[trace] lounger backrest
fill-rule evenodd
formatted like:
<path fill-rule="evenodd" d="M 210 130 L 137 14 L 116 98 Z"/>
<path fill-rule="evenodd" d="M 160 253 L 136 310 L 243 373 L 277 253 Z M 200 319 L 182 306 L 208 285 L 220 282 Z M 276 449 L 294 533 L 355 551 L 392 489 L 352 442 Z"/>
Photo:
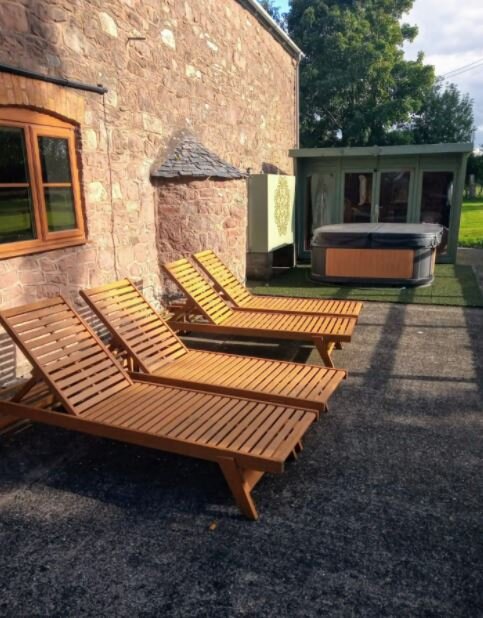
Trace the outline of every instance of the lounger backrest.
<path fill-rule="evenodd" d="M 112 355 L 67 301 L 61 295 L 44 301 L 0 312 L 0 322 L 31 363 L 37 374 L 41 375 L 57 397 L 72 414 L 79 415 L 94 405 L 106 400 L 114 394 L 130 386 L 132 382 Z"/>
<path fill-rule="evenodd" d="M 229 299 L 236 306 L 242 307 L 251 298 L 251 294 L 247 289 L 235 276 L 218 256 L 211 250 L 195 253 L 192 257 L 215 283 L 215 284 Z"/>
<path fill-rule="evenodd" d="M 182 290 L 188 298 L 192 300 L 202 313 L 211 321 L 215 324 L 220 324 L 232 314 L 232 310 L 223 300 L 208 281 L 200 274 L 188 260 L 183 259 L 162 266 L 167 273 Z"/>
<path fill-rule="evenodd" d="M 134 358 L 142 371 L 150 373 L 155 371 L 168 360 L 173 360 L 187 353 L 187 349 L 166 323 L 162 317 L 138 290 L 129 279 L 124 279 L 106 285 L 88 290 L 81 290 L 81 295 L 110 331 L 115 341 L 120 343 L 123 348 Z"/>

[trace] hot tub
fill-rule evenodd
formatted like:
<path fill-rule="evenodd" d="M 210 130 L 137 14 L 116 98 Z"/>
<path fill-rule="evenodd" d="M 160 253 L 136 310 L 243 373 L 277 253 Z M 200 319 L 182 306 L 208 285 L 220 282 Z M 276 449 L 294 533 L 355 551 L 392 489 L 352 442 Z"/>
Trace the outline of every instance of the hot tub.
<path fill-rule="evenodd" d="M 369 284 L 387 284 L 420 285 L 430 283 L 433 279 L 436 250 L 442 239 L 443 229 L 441 225 L 431 224 L 356 223 L 323 226 L 315 229 L 312 241 L 312 263 L 311 276 L 317 282 L 353 282 Z"/>

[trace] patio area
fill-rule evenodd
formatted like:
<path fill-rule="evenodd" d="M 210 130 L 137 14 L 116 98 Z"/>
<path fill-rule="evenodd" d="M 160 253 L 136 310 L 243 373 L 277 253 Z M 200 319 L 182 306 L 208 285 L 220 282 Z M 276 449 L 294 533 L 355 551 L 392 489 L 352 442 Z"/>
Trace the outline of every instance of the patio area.
<path fill-rule="evenodd" d="M 254 492 L 261 516 L 255 524 L 240 516 L 217 465 L 32 424 L 0 438 L 1 614 L 137 615 L 141 613 L 172 616 L 315 615 L 476 615 L 482 602 L 478 579 L 481 568 L 480 492 L 481 411 L 483 396 L 483 310 L 459 307 L 366 303 L 352 342 L 334 354 L 335 365 L 349 369 L 349 377 L 331 400 L 330 410 L 308 434 L 301 457 L 287 466 L 287 474 L 265 477 Z M 311 347 L 270 342 L 211 342 L 200 337 L 188 339 L 195 346 L 258 355 L 318 363 L 318 357 Z"/>

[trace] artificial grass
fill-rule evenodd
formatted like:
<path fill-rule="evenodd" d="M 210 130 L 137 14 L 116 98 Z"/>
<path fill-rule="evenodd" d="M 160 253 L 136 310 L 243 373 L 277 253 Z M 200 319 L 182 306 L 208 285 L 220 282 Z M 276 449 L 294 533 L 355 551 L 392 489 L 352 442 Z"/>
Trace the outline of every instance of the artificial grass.
<path fill-rule="evenodd" d="M 463 202 L 458 243 L 461 246 L 483 248 L 483 200 L 479 199 L 469 200 Z"/>
<path fill-rule="evenodd" d="M 353 287 L 346 285 L 324 285 L 313 282 L 310 278 L 310 266 L 298 266 L 272 279 L 269 284 L 264 285 L 259 282 L 252 282 L 248 285 L 255 294 L 320 298 L 330 298 L 385 302 L 462 306 L 483 307 L 483 296 L 478 285 L 474 272 L 470 266 L 446 264 L 437 264 L 435 272 L 435 279 L 431 286 L 423 287 Z"/>

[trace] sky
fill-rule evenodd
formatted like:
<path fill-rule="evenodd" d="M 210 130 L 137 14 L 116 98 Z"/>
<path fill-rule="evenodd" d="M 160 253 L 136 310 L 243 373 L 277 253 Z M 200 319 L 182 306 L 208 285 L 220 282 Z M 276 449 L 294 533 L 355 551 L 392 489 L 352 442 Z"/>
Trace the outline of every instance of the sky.
<path fill-rule="evenodd" d="M 442 76 L 449 72 L 479 60 L 483 61 L 483 0 L 415 0 L 412 11 L 403 18 L 405 22 L 418 26 L 419 33 L 414 42 L 405 46 L 407 59 L 415 59 L 419 50 L 424 52 L 426 62 L 434 65 L 438 75 Z M 451 78 L 463 94 L 468 92 L 474 101 L 475 125 L 477 129 L 475 137 L 475 146 L 483 145 L 483 63 L 473 69 Z M 275 0 L 282 10 L 288 10 L 289 0 Z"/>

